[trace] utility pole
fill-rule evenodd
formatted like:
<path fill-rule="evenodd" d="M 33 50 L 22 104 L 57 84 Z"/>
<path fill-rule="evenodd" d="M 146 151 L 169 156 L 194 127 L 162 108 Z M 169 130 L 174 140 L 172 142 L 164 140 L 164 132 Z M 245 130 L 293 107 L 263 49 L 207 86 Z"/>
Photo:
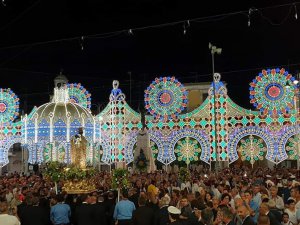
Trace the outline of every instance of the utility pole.
<path fill-rule="evenodd" d="M 214 75 L 215 75 L 215 71 L 214 58 L 215 54 L 216 54 L 220 55 L 222 51 L 222 48 L 218 48 L 210 43 L 209 44 L 209 48 L 211 52 L 212 60 L 212 71 L 213 89 L 213 102 L 214 120 L 214 136 L 215 142 L 214 140 L 215 147 L 214 145 L 217 155 L 217 161 L 218 169 L 220 169 L 220 159 L 219 161 L 220 155 L 218 149 L 217 139 L 217 135 L 216 116 L 216 89 Z"/>

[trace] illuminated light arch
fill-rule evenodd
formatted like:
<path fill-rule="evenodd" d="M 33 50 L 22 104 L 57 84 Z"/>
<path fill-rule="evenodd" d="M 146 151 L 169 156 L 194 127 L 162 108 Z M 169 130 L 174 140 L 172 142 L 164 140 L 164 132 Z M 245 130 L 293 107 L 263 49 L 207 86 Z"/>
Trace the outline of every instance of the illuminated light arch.
<path fill-rule="evenodd" d="M 43 158 L 44 150 L 44 149 L 49 142 L 49 137 L 43 136 L 44 137 L 40 137 L 38 142 L 36 144 L 33 137 L 27 139 L 27 143 L 23 145 L 28 149 L 29 156 L 28 157 L 28 162 L 32 164 L 39 163 L 37 164 L 41 164 L 43 162 L 44 156 Z"/>
<path fill-rule="evenodd" d="M 133 153 L 135 144 L 137 143 L 137 138 L 138 132 L 133 132 L 135 133 L 131 133 L 128 137 L 128 140 L 125 145 L 125 154 L 126 164 L 128 164 L 134 161 L 134 155 Z M 158 147 L 159 150 L 164 148 L 164 146 L 162 142 L 161 143 L 161 138 L 154 133 L 150 132 L 149 131 L 150 141 L 151 141 L 155 143 Z M 152 152 L 152 149 L 151 150 Z"/>
<path fill-rule="evenodd" d="M 111 158 L 111 153 L 110 140 L 107 138 L 102 137 L 101 142 L 99 142 L 97 143 L 95 148 L 97 149 L 101 147 L 99 146 L 102 146 L 103 152 L 101 159 L 101 161 L 109 165 L 113 162 Z"/>
<path fill-rule="evenodd" d="M 12 145 L 18 143 L 19 143 L 23 144 L 23 140 L 21 136 L 11 136 L 6 138 L 0 142 L 1 144 L 0 150 L 2 153 L 2 157 L 0 159 L 0 165 L 1 167 L 7 165 L 9 163 L 8 156 L 8 152 Z"/>
<path fill-rule="evenodd" d="M 260 137 L 265 143 L 267 147 L 267 151 L 266 158 L 267 159 L 275 163 L 280 163 L 276 161 L 277 152 L 278 152 L 277 148 L 278 148 L 276 143 L 272 137 L 268 134 L 264 128 L 256 127 L 252 126 L 254 127 L 244 127 L 239 129 L 235 129 L 229 136 L 228 146 L 229 158 L 229 163 L 232 163 L 238 159 L 238 157 L 237 148 L 238 144 L 242 138 L 252 135 Z"/>
<path fill-rule="evenodd" d="M 280 137 L 278 141 L 278 151 L 280 154 L 280 158 L 278 159 L 282 160 L 280 162 L 288 158 L 285 147 L 289 139 L 290 138 L 295 135 L 299 134 L 300 128 L 299 124 L 298 126 L 293 126 L 285 127 L 284 130 L 283 134 Z"/>
<path fill-rule="evenodd" d="M 168 145 L 171 150 L 172 148 L 173 156 L 174 154 L 174 149 L 177 142 L 183 138 L 184 138 L 188 137 L 196 139 L 200 145 L 202 150 L 201 153 L 200 159 L 205 162 L 209 164 L 210 164 L 210 145 L 208 141 L 208 138 L 203 131 L 194 129 L 183 129 L 185 130 L 180 130 L 177 132 L 175 132 L 172 138 L 172 139 Z"/>

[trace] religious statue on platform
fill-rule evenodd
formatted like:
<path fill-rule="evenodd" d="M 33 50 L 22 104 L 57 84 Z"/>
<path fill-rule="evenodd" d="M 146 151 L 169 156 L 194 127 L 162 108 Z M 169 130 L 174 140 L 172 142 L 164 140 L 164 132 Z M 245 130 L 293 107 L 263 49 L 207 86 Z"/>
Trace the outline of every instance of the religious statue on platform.
<path fill-rule="evenodd" d="M 145 110 L 141 110 L 141 117 L 142 129 L 138 132 L 137 139 L 137 146 L 134 152 L 134 161 L 137 162 L 141 157 L 141 156 L 145 158 L 146 166 L 146 171 L 149 173 L 156 170 L 156 165 L 155 167 L 154 159 L 152 155 L 152 151 L 150 145 L 150 136 L 148 132 L 147 127 L 145 115 Z M 136 170 L 137 168 L 137 166 L 134 162 L 133 169 Z"/>
<path fill-rule="evenodd" d="M 86 139 L 83 135 L 83 128 L 79 128 L 78 132 L 71 140 L 71 163 L 76 165 L 80 167 L 81 169 L 85 169 L 86 167 L 86 153 L 88 144 Z"/>

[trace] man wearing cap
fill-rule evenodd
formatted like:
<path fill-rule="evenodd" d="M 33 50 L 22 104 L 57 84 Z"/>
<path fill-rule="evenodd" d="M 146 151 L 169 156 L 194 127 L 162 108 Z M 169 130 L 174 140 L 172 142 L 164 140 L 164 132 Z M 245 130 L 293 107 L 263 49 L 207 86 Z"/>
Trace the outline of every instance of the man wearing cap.
<path fill-rule="evenodd" d="M 177 208 L 173 206 L 169 206 L 168 209 L 169 214 L 169 218 L 170 222 L 169 225 L 182 225 L 184 224 L 180 221 L 179 217 L 181 213 L 181 211 Z"/>

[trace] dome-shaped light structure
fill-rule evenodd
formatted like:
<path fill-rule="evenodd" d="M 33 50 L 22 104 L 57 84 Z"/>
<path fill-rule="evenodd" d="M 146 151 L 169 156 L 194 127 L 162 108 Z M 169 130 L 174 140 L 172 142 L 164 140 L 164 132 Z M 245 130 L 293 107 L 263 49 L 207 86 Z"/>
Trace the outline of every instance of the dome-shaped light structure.
<path fill-rule="evenodd" d="M 93 144 L 95 141 L 95 119 L 87 108 L 83 107 L 76 103 L 70 101 L 69 96 L 66 77 L 61 74 L 54 79 L 55 87 L 51 102 L 42 105 L 34 110 L 30 115 L 23 118 L 24 126 L 24 142 L 29 151 L 29 163 L 39 163 L 51 161 L 59 161 L 69 163 L 71 162 L 70 157 L 70 141 L 73 136 L 77 134 L 79 128 L 82 127 L 84 131 L 83 134 L 89 142 L 89 149 L 87 155 L 88 163 L 92 163 L 93 155 Z"/>

